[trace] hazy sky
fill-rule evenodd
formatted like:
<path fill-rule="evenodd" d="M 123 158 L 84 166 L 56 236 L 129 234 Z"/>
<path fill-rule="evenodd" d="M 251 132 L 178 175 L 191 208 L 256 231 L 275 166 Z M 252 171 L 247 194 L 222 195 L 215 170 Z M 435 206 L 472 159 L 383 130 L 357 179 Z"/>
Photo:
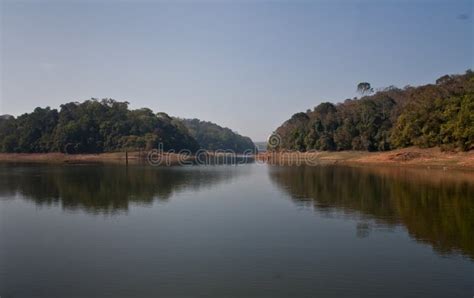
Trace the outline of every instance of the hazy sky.
<path fill-rule="evenodd" d="M 338 102 L 355 95 L 356 84 L 361 81 L 371 82 L 373 87 L 416 85 L 432 82 L 443 74 L 463 72 L 474 65 L 473 1 L 335 1 L 215 1 L 211 2 L 185 1 L 174 2 L 162 1 L 66 1 L 58 2 L 1 0 L 1 83 L 0 113 L 18 115 L 40 106 L 58 107 L 64 102 L 106 97 L 129 101 L 132 108 L 148 107 L 175 116 L 208 120 L 230 128 L 257 141 L 264 140 L 278 126 L 296 112 L 311 108 L 323 101 Z"/>

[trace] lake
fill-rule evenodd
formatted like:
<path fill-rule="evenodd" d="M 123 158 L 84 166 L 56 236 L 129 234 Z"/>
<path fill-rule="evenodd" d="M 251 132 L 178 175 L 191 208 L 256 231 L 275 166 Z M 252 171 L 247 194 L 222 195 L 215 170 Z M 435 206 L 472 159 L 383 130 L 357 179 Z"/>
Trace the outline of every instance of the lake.
<path fill-rule="evenodd" d="M 171 167 L 100 165 L 81 165 L 59 166 L 2 164 L 0 168 L 0 297 L 9 297 L 395 297 L 472 297 L 474 293 L 474 174 L 437 171 L 386 168 L 380 169 L 327 166 L 313 167 L 289 167 L 257 164 Z"/>

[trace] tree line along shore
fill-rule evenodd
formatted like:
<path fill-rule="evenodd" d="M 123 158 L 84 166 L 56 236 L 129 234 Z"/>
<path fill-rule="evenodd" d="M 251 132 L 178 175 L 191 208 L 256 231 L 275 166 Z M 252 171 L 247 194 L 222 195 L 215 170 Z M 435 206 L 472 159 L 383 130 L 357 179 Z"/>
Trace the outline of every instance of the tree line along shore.
<path fill-rule="evenodd" d="M 353 150 L 362 151 L 386 151 L 413 146 L 424 148 L 439 147 L 444 150 L 453 150 L 468 151 L 474 149 L 474 72 L 469 70 L 461 75 L 445 75 L 436 80 L 435 84 L 430 84 L 416 87 L 408 86 L 401 89 L 394 86 L 383 88 L 373 94 L 373 89 L 368 82 L 360 83 L 357 87 L 362 96 L 361 98 L 346 99 L 342 103 L 334 104 L 329 102 L 321 103 L 313 109 L 295 114 L 275 130 L 275 143 L 270 143 L 273 150 L 287 150 L 306 151 L 310 150 L 333 151 Z"/>
<path fill-rule="evenodd" d="M 362 82 L 356 87 L 363 97 L 350 99 L 338 104 L 327 102 L 320 104 L 313 109 L 295 114 L 276 129 L 268 142 L 268 151 L 257 154 L 257 159 L 271 161 L 274 156 L 290 156 L 295 159 L 312 157 L 323 163 L 356 164 L 388 164 L 451 168 L 472 168 L 472 154 L 474 147 L 474 73 L 470 69 L 461 75 L 446 75 L 439 78 L 435 83 L 417 87 L 407 86 L 401 89 L 393 86 L 380 89 L 374 93 L 370 83 Z M 177 152 L 184 150 L 193 153 L 203 149 L 212 152 L 218 150 L 230 150 L 236 153 L 259 152 L 251 139 L 219 125 L 197 119 L 184 119 L 170 116 L 161 112 L 156 113 L 146 108 L 131 110 L 128 103 L 107 99 L 92 99 L 81 102 L 72 102 L 61 105 L 59 110 L 39 107 L 32 112 L 15 117 L 8 115 L 0 115 L 0 161 L 57 162 L 120 162 L 124 160 L 143 160 L 146 153 L 155 148 Z M 175 160 L 182 157 L 176 154 L 166 155 Z"/>
<path fill-rule="evenodd" d="M 270 151 L 260 152 L 255 155 L 249 156 L 249 160 L 273 165 L 294 166 L 308 166 L 331 165 L 381 167 L 395 167 L 448 170 L 464 170 L 470 172 L 474 171 L 474 151 L 448 151 L 442 150 L 438 147 L 425 149 L 414 147 L 410 147 L 382 152 L 352 151 L 313 151 L 307 152 L 285 151 Z M 67 164 L 131 164 L 153 165 L 153 161 L 148 160 L 148 151 L 128 151 L 126 152 L 118 152 L 94 154 L 39 153 L 0 153 L 0 162 L 15 163 L 44 163 Z M 180 155 L 176 153 L 163 153 L 161 166 L 182 164 L 183 160 L 187 164 L 195 163 L 196 155 Z M 211 159 L 219 158 L 220 153 L 206 152 Z"/>
<path fill-rule="evenodd" d="M 110 99 L 92 99 L 81 102 L 72 102 L 61 105 L 59 111 L 55 109 L 38 107 L 32 112 L 15 117 L 7 115 L 0 116 L 0 152 L 7 153 L 55 153 L 80 154 L 95 154 L 128 151 L 150 150 L 154 148 L 160 148 L 166 151 L 173 151 L 188 150 L 193 153 L 200 149 L 209 150 L 229 149 L 238 153 L 250 150 L 255 150 L 255 146 L 250 138 L 241 135 L 229 129 L 210 122 L 201 121 L 197 119 L 184 119 L 172 117 L 163 112 L 155 113 L 151 110 L 146 108 L 132 110 L 128 108 L 128 102 L 121 102 Z"/>

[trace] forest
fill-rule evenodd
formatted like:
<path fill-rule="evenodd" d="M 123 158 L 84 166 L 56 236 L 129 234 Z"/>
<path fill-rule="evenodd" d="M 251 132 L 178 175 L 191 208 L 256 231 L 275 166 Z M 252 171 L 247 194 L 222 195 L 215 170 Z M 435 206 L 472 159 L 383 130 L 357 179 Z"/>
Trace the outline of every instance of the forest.
<path fill-rule="evenodd" d="M 249 150 L 253 152 L 255 150 L 255 146 L 251 139 L 240 135 L 232 131 L 231 129 L 222 127 L 212 122 L 202 121 L 198 119 L 179 119 L 188 130 L 191 135 L 195 138 L 201 147 L 211 151 L 220 150 L 231 150 L 237 153 L 242 153 Z"/>
<path fill-rule="evenodd" d="M 446 150 L 460 150 L 467 151 L 474 148 L 474 72 L 470 69 L 461 75 L 445 75 L 436 80 L 436 83 L 417 87 L 407 86 L 402 89 L 392 86 L 374 92 L 369 83 L 365 82 L 359 84 L 356 89 L 362 94 L 361 98 L 346 99 L 343 103 L 335 104 L 328 102 L 321 103 L 312 110 L 297 113 L 277 128 L 274 134 L 278 138 L 278 142 L 269 142 L 269 148 L 275 150 L 296 150 L 300 151 L 317 150 L 337 151 L 348 150 L 382 151 L 411 146 L 426 148 L 438 146 Z"/>
<path fill-rule="evenodd" d="M 193 136 L 188 129 L 185 121 L 171 117 L 165 113 L 155 113 L 151 110 L 146 108 L 130 110 L 127 102 L 121 102 L 110 99 L 93 99 L 80 102 L 72 102 L 61 105 L 59 111 L 55 109 L 38 107 L 31 113 L 26 113 L 17 117 L 6 115 L 0 116 L 0 152 L 17 153 L 35 153 L 62 152 L 71 154 L 84 153 L 96 153 L 143 149 L 148 150 L 156 148 L 162 143 L 164 151 L 173 150 L 177 151 L 185 149 L 194 152 L 200 149 L 208 150 L 242 148 L 250 144 L 251 140 L 224 129 L 216 125 L 201 124 L 193 126 Z M 207 126 L 214 128 L 203 128 Z"/>

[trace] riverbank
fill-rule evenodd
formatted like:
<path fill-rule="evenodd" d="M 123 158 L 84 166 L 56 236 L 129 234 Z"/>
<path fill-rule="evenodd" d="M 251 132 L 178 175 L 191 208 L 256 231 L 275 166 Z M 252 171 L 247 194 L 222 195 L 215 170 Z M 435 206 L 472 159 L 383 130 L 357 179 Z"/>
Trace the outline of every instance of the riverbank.
<path fill-rule="evenodd" d="M 132 152 L 116 152 L 96 154 L 76 154 L 54 153 L 0 153 L 0 162 L 19 163 L 53 163 L 72 164 L 117 163 L 121 163 L 125 164 L 127 163 L 135 164 L 147 162 L 148 152 L 140 151 L 142 152 L 136 151 Z M 176 154 L 171 154 L 165 153 L 164 156 L 166 157 L 170 164 L 177 164 L 180 158 L 185 158 Z"/>
<path fill-rule="evenodd" d="M 40 163 L 63 164 L 99 164 L 103 163 L 128 164 L 145 164 L 157 166 L 189 165 L 195 163 L 208 165 L 210 164 L 225 163 L 229 164 L 242 163 L 253 159 L 253 156 L 247 156 L 239 154 L 233 155 L 229 153 L 207 151 L 202 151 L 197 155 L 190 155 L 164 152 L 159 154 L 153 151 L 133 151 L 131 152 L 116 152 L 96 154 L 76 154 L 54 153 L 0 153 L 0 162 L 15 163 Z"/>
<path fill-rule="evenodd" d="M 464 152 L 444 152 L 437 148 L 423 149 L 411 147 L 385 152 L 373 152 L 353 151 L 331 152 L 324 151 L 316 152 L 269 152 L 259 153 L 256 157 L 257 161 L 285 165 L 329 165 L 333 164 L 353 166 L 355 165 L 378 166 L 405 167 L 451 170 L 450 169 L 474 171 L 474 151 Z M 96 154 L 75 154 L 53 153 L 0 153 L 0 162 L 19 163 L 50 163 L 73 164 L 104 163 L 127 163 L 127 156 L 129 164 L 148 163 L 148 152 L 119 152 Z M 150 159 L 163 158 L 162 165 L 175 165 L 183 161 L 193 161 L 195 157 L 169 153 L 159 157 L 152 155 Z"/>
<path fill-rule="evenodd" d="M 323 165 L 333 164 L 354 166 L 355 165 L 378 166 L 405 167 L 428 168 L 448 170 L 450 169 L 474 171 L 474 151 L 464 152 L 450 152 L 442 151 L 438 148 L 421 149 L 413 147 L 383 152 L 349 151 L 333 152 L 322 151 L 314 152 L 267 152 L 258 154 L 257 159 L 261 161 L 265 161 L 271 164 L 277 164 L 288 165 L 292 164 Z"/>

